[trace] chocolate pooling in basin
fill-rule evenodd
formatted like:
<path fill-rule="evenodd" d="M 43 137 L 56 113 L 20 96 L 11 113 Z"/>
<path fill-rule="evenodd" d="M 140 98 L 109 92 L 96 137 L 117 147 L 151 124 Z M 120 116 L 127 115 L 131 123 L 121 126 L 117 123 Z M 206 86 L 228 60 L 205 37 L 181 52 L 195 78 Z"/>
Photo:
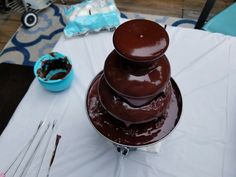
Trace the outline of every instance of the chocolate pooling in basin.
<path fill-rule="evenodd" d="M 41 66 L 37 71 L 37 75 L 41 78 L 46 81 L 49 80 L 54 80 L 63 79 L 70 71 L 72 67 L 72 66 L 67 58 L 68 57 L 63 57 L 65 58 L 47 59 L 43 60 Z M 54 55 L 52 54 L 51 54 L 52 56 Z"/>
<path fill-rule="evenodd" d="M 88 91 L 86 103 L 89 119 L 95 128 L 101 134 L 113 143 L 128 146 L 141 146 L 154 143 L 168 135 L 174 128 L 178 122 L 182 111 L 182 97 L 177 85 L 171 77 L 171 70 L 169 61 L 165 53 L 169 44 L 169 38 L 166 30 L 156 23 L 151 21 L 138 19 L 140 20 L 131 20 L 124 23 L 117 28 L 113 36 L 113 43 L 115 48 L 107 57 L 104 66 L 104 70 L 98 74 L 92 82 Z"/>

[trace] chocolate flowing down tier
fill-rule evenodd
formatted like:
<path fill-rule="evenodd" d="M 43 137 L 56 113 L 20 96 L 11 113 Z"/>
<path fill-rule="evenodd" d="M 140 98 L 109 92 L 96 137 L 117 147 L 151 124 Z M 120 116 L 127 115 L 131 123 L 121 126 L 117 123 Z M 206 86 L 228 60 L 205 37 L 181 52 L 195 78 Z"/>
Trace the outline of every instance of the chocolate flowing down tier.
<path fill-rule="evenodd" d="M 130 104 L 134 106 L 141 106 L 146 104 L 155 98 L 159 94 L 164 93 L 166 86 L 170 79 L 170 65 L 168 60 L 165 55 L 159 58 L 158 61 L 152 62 L 148 65 L 146 67 L 142 66 L 142 67 L 133 66 L 132 63 L 128 62 L 122 57 L 114 50 L 110 54 L 107 58 L 105 62 L 104 69 L 104 75 L 106 80 L 109 85 L 115 92 L 126 100 Z"/>
<path fill-rule="evenodd" d="M 182 101 L 181 94 L 175 82 L 171 77 L 171 70 L 169 60 L 164 54 L 169 44 L 169 38 L 166 30 L 156 23 L 151 21 L 138 19 L 126 22 L 119 26 L 114 33 L 113 37 L 113 41 L 115 49 L 107 56 L 104 66 L 104 70 L 97 75 L 91 84 L 87 96 L 87 108 L 89 119 L 96 130 L 109 140 L 116 144 L 131 147 L 139 147 L 145 145 L 149 145 L 158 141 L 168 135 L 175 127 L 179 120 L 182 110 Z"/>
<path fill-rule="evenodd" d="M 142 123 L 153 120 L 153 119 L 157 119 L 161 116 L 164 116 L 165 112 L 169 105 L 172 93 L 172 87 L 170 81 L 167 85 L 167 86 L 164 91 L 149 102 L 149 103 L 139 107 L 135 107 L 131 105 L 124 99 L 115 93 L 109 86 L 105 80 L 104 76 L 101 76 L 100 81 L 99 79 L 98 93 L 100 102 L 106 111 L 114 117 L 120 120 L 125 122 L 128 125 L 134 123 Z"/>
<path fill-rule="evenodd" d="M 173 79 L 170 80 L 172 85 L 171 100 L 166 112 L 165 116 L 145 123 L 137 124 L 132 124 L 128 126 L 122 121 L 120 121 L 107 112 L 101 104 L 99 100 L 98 91 L 99 81 L 102 75 L 101 71 L 95 78 L 92 82 L 88 91 L 87 96 L 86 103 L 88 115 L 89 119 L 93 126 L 98 132 L 100 134 L 107 139 L 113 143 L 117 145 L 122 145 L 128 147 L 139 147 L 152 144 L 157 142 L 167 136 L 176 126 L 179 121 L 182 111 L 182 99 L 181 94 L 176 84 Z"/>

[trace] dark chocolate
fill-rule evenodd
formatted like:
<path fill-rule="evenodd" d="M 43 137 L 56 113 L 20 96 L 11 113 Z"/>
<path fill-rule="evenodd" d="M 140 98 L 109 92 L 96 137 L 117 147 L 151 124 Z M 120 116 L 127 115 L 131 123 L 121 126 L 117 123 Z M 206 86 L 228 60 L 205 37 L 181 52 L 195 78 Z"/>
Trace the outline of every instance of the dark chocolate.
<path fill-rule="evenodd" d="M 182 99 L 181 94 L 176 84 L 172 78 L 171 83 L 173 89 L 170 103 L 167 109 L 166 108 L 166 113 L 164 117 L 160 117 L 151 121 L 145 123 L 139 124 L 131 124 L 129 125 L 124 122 L 117 119 L 107 112 L 101 104 L 99 100 L 98 91 L 99 81 L 102 74 L 103 73 L 99 73 L 96 77 L 92 83 L 88 91 L 86 104 L 89 117 L 89 119 L 94 127 L 105 137 L 114 143 L 123 145 L 128 146 L 140 146 L 152 144 L 160 140 L 168 135 L 175 127 L 179 121 L 182 110 Z"/>
<path fill-rule="evenodd" d="M 169 38 L 167 33 L 163 27 L 156 23 L 152 21 L 141 19 L 137 19 L 135 20 L 131 20 L 124 23 L 117 28 L 113 36 L 113 40 L 114 46 L 118 53 L 128 60 L 136 62 L 143 62 L 152 61 L 157 59 L 164 54 L 169 44 Z"/>
<path fill-rule="evenodd" d="M 37 71 L 38 76 L 45 80 L 48 80 L 47 77 L 50 72 L 54 70 L 58 70 L 60 69 L 63 71 L 57 72 L 56 72 L 51 76 L 49 80 L 53 80 L 62 79 L 69 73 L 72 67 L 72 66 L 67 58 L 68 57 L 63 57 L 65 58 L 54 59 L 50 59 L 42 61 L 41 69 L 40 67 Z M 50 54 L 53 56 L 55 56 L 52 53 Z"/>
<path fill-rule="evenodd" d="M 165 55 L 161 57 L 155 62 L 154 62 L 147 67 L 138 67 L 131 65 L 125 61 L 122 57 L 118 55 L 114 49 L 107 58 L 105 62 L 104 69 L 104 74 L 107 82 L 112 89 L 127 100 L 127 101 L 131 100 L 129 104 L 133 104 L 137 106 L 140 106 L 148 102 L 149 102 L 164 90 L 170 78 L 170 65 L 168 60 Z M 132 100 L 139 100 L 142 98 L 145 101 L 135 104 Z"/>
<path fill-rule="evenodd" d="M 105 81 L 104 76 L 102 76 L 99 82 L 98 94 L 100 102 L 106 111 L 114 117 L 122 121 L 124 121 L 130 124 L 133 123 L 142 123 L 156 119 L 165 114 L 170 102 L 172 92 L 171 83 L 169 82 L 166 87 L 166 88 L 162 93 L 158 95 L 147 104 L 137 107 L 131 105 L 124 99 L 114 92 Z"/>
<path fill-rule="evenodd" d="M 151 144 L 157 142 L 166 136 L 174 129 L 180 118 L 182 110 L 182 97 L 177 85 L 171 77 L 171 71 L 169 62 L 167 58 L 164 54 L 169 44 L 169 38 L 166 30 L 156 23 L 151 21 L 138 19 L 126 22 L 118 27 L 113 36 L 113 41 L 115 48 L 106 59 L 104 67 L 104 71 L 98 74 L 90 86 L 87 96 L 87 109 L 89 118 L 96 130 L 113 143 L 131 147 L 133 146 L 137 147 Z"/>

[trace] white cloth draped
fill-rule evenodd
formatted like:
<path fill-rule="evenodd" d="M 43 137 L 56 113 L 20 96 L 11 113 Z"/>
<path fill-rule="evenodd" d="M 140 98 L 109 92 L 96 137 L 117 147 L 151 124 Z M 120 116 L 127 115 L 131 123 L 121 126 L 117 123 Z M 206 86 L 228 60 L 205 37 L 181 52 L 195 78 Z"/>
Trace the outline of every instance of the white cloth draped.
<path fill-rule="evenodd" d="M 34 80 L 25 96 L 16 110 L 10 122 L 0 138 L 0 170 L 4 171 L 14 159 L 33 134 L 40 120 L 51 121 L 58 120 L 54 133 L 62 136 L 51 171 L 50 176 L 55 177 L 104 177 L 108 176 L 121 177 L 133 176 L 138 177 L 152 177 L 156 176 L 167 177 L 236 177 L 236 137 L 236 83 L 236 38 L 197 30 L 172 27 L 166 27 L 170 38 L 170 44 L 166 54 L 171 64 L 172 74 L 182 93 L 183 99 L 183 112 L 179 124 L 169 137 L 163 140 L 159 154 L 142 151 L 131 152 L 128 156 L 124 157 L 117 153 L 115 148 L 95 131 L 88 120 L 85 105 L 86 92 L 92 80 L 98 72 L 102 70 L 106 57 L 113 49 L 112 32 L 103 32 L 82 37 L 78 37 L 71 39 L 66 39 L 62 36 L 53 50 L 65 54 L 72 60 L 75 76 L 71 87 L 67 90 L 60 93 L 52 93 L 43 89 L 37 80 Z M 42 150 L 46 140 L 41 145 L 30 167 L 26 176 L 34 177 L 39 165 L 39 160 L 42 156 Z M 51 142 L 39 176 L 45 177 L 55 138 Z"/>

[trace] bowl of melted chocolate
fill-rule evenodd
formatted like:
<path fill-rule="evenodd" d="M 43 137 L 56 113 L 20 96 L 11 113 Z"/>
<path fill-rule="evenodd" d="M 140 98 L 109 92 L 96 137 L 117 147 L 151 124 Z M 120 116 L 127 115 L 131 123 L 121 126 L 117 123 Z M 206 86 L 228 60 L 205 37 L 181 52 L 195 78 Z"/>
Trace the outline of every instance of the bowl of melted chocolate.
<path fill-rule="evenodd" d="M 169 38 L 168 34 L 164 28 L 158 24 L 152 21 L 140 19 L 128 21 L 119 26 L 114 33 L 113 38 L 114 49 L 107 57 L 104 66 L 104 70 L 97 74 L 90 86 L 88 90 L 86 103 L 89 120 L 93 126 L 101 135 L 114 144 L 118 146 L 122 146 L 132 148 L 136 148 L 153 144 L 158 142 L 171 133 L 179 121 L 182 111 L 182 96 L 177 84 L 171 76 L 171 67 L 168 59 L 165 53 L 169 44 Z"/>
<path fill-rule="evenodd" d="M 58 52 L 53 52 L 43 56 L 38 59 L 34 66 L 34 73 L 35 75 L 38 79 L 41 85 L 46 89 L 50 91 L 56 92 L 65 90 L 66 89 L 70 86 L 73 79 L 73 73 L 71 61 L 64 55 Z"/>

